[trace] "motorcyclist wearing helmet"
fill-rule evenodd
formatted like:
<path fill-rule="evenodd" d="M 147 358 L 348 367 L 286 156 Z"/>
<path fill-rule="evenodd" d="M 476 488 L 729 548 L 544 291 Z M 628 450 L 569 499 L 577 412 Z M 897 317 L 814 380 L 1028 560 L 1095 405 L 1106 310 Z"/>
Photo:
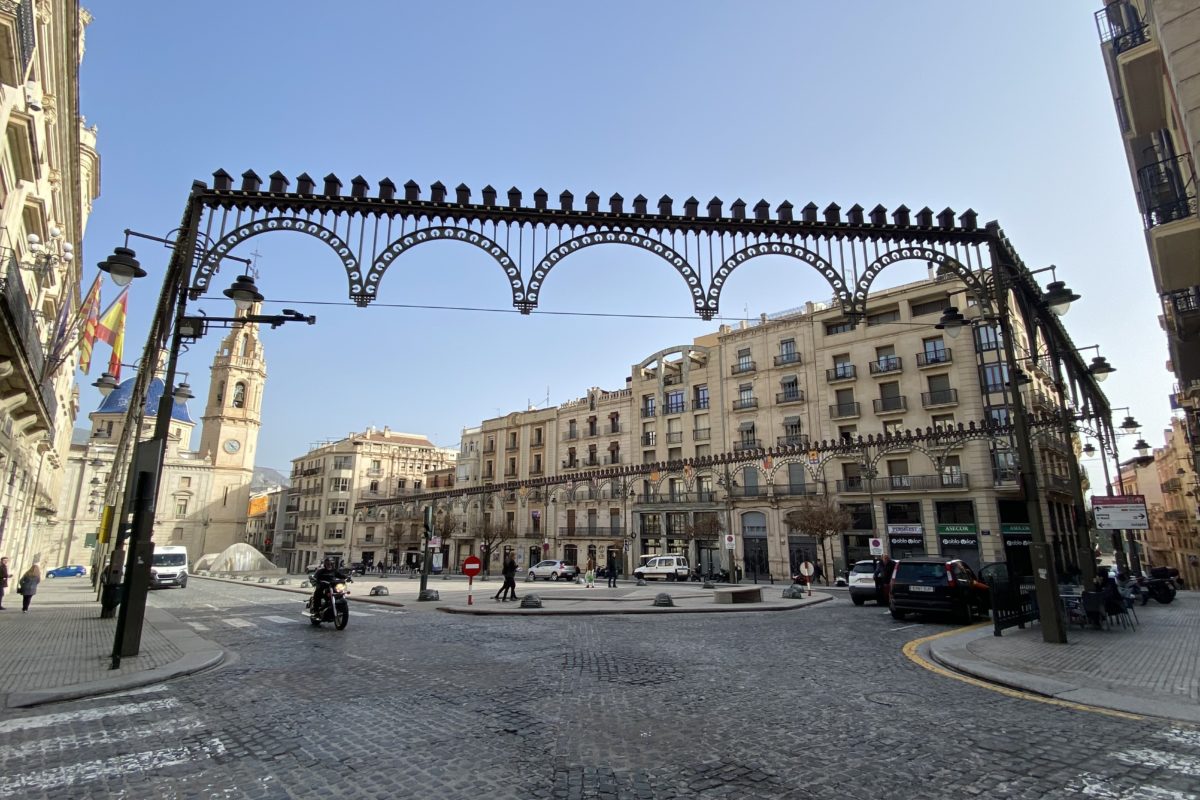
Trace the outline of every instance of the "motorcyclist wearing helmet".
<path fill-rule="evenodd" d="M 337 568 L 333 559 L 328 557 L 323 560 L 322 566 L 313 574 L 314 592 L 310 602 L 310 610 L 314 613 L 320 612 L 320 605 L 324 596 L 325 585 L 349 579 L 349 575 Z"/>

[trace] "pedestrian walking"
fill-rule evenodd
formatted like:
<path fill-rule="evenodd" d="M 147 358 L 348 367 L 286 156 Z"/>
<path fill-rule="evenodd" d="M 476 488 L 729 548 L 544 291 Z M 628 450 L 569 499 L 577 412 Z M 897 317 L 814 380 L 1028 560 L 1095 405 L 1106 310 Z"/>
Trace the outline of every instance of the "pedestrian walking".
<path fill-rule="evenodd" d="M 812 581 L 814 584 L 819 581 L 823 583 L 823 585 L 828 586 L 828 581 L 825 577 L 824 571 L 820 561 L 815 561 L 813 570 Z"/>
<path fill-rule="evenodd" d="M 3 610 L 3 596 L 8 585 L 10 574 L 8 563 L 8 557 L 2 557 L 0 560 L 0 610 Z"/>
<path fill-rule="evenodd" d="M 24 614 L 28 611 L 32 598 L 36 592 L 41 579 L 41 572 L 39 564 L 36 562 L 22 575 L 18 585 L 18 591 L 22 596 L 22 610 Z"/>
<path fill-rule="evenodd" d="M 502 568 L 503 584 L 494 599 L 498 601 L 505 601 L 518 599 L 516 592 L 516 584 L 515 577 L 517 569 L 515 558 L 511 554 L 506 556 Z"/>
<path fill-rule="evenodd" d="M 595 572 L 596 568 L 594 559 L 589 557 L 587 563 L 587 567 L 585 575 L 585 580 L 586 588 L 594 588 L 595 576 Z"/>
<path fill-rule="evenodd" d="M 607 555 L 607 560 L 606 569 L 608 584 L 608 588 L 617 588 L 617 559 L 616 554 L 611 548 Z"/>
<path fill-rule="evenodd" d="M 876 600 L 879 605 L 889 605 L 889 598 L 890 584 L 895 563 L 886 552 L 880 558 L 875 567 L 874 578 L 876 589 Z"/>

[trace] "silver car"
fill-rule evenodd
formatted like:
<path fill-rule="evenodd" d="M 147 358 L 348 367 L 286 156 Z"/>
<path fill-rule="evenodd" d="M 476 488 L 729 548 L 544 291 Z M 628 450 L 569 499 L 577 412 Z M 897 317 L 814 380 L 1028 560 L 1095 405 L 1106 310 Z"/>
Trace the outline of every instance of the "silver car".
<path fill-rule="evenodd" d="M 530 567 L 528 571 L 528 580 L 533 581 L 539 579 L 545 579 L 557 581 L 561 579 L 569 580 L 574 578 L 580 574 L 579 567 L 560 560 L 544 560 Z"/>
<path fill-rule="evenodd" d="M 878 596 L 874 579 L 875 562 L 871 560 L 862 560 L 855 563 L 849 574 L 848 581 L 850 598 L 855 605 L 862 605 L 868 600 L 881 601 Z"/>

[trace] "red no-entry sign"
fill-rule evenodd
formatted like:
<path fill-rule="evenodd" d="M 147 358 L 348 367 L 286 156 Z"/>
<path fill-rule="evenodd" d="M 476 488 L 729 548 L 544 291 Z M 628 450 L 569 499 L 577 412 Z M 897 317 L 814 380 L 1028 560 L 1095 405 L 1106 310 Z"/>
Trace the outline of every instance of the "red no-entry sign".
<path fill-rule="evenodd" d="M 462 567 L 463 574 L 471 578 L 481 573 L 482 569 L 482 561 L 477 557 L 472 555 L 467 557 L 464 561 Z"/>

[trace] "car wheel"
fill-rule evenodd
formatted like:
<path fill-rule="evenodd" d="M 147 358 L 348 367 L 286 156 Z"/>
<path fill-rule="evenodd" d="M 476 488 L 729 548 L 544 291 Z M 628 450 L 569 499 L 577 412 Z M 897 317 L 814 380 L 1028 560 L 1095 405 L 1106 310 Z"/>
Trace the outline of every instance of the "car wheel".
<path fill-rule="evenodd" d="M 852 596 L 851 599 L 854 605 L 858 606 L 862 606 L 865 602 L 865 598 L 858 596 Z"/>
<path fill-rule="evenodd" d="M 47 573 L 47 577 L 50 578 L 54 578 L 57 576 L 53 573 Z"/>
<path fill-rule="evenodd" d="M 554 571 L 551 575 L 551 580 L 557 582 L 560 578 L 559 573 L 555 572 Z"/>
<path fill-rule="evenodd" d="M 536 577 L 535 573 L 531 571 L 528 575 L 528 580 L 531 582 L 535 582 L 537 578 Z"/>
<path fill-rule="evenodd" d="M 180 580 L 179 586 L 182 589 L 186 588 L 187 584 L 187 578 L 185 577 Z"/>
<path fill-rule="evenodd" d="M 895 608 L 891 608 L 890 611 L 892 617 L 896 620 L 904 620 L 907 612 L 901 611 Z"/>

